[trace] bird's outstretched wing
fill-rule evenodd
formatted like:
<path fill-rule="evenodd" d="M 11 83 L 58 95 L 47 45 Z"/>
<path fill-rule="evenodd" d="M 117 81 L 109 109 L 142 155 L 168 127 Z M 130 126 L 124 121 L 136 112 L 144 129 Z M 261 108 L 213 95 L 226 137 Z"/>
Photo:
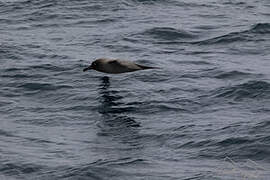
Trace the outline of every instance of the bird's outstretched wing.
<path fill-rule="evenodd" d="M 113 60 L 107 63 L 109 63 L 109 64 L 116 68 L 119 68 L 131 70 L 135 70 L 137 67 L 138 69 L 137 65 L 136 65 L 133 63 L 127 62 L 129 61 L 123 61 Z"/>

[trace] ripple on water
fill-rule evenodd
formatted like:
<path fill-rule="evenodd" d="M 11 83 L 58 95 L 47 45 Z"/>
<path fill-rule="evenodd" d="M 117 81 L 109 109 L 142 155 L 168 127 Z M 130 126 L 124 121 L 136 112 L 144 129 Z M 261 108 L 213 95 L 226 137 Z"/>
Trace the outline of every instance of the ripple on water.
<path fill-rule="evenodd" d="M 219 98 L 227 98 L 232 99 L 236 101 L 241 101 L 247 99 L 254 99 L 258 100 L 263 99 L 269 99 L 270 97 L 270 83 L 269 83 L 265 81 L 249 81 L 247 82 L 229 87 L 223 87 L 216 90 L 212 93 L 213 96 Z"/>
<path fill-rule="evenodd" d="M 24 174 L 29 174 L 31 178 L 31 174 L 34 173 L 38 172 L 44 167 L 36 164 L 25 163 L 21 163 L 17 162 L 16 164 L 6 162 L 8 163 L 4 163 L 0 166 L 0 170 L 3 174 L 10 175 L 20 177 L 22 177 L 26 175 Z"/>
<path fill-rule="evenodd" d="M 25 83 L 21 85 L 20 85 L 17 87 L 22 88 L 26 91 L 53 91 L 63 89 L 69 89 L 73 87 L 69 85 L 56 85 L 49 83 L 39 83 L 35 82 L 37 83 L 31 82 L 32 83 L 28 82 L 30 83 Z"/>
<path fill-rule="evenodd" d="M 147 36 L 151 36 L 158 39 L 165 40 L 174 40 L 179 39 L 192 38 L 197 37 L 191 33 L 186 31 L 173 28 L 169 27 L 155 27 L 150 29 L 149 29 L 141 33 L 143 35 Z"/>
<path fill-rule="evenodd" d="M 269 162 L 270 162 L 269 153 L 270 153 L 269 149 L 269 145 L 265 144 L 265 137 L 236 137 L 238 138 L 230 137 L 232 138 L 227 138 L 223 140 L 221 140 L 207 147 L 201 149 L 198 155 L 199 156 L 205 158 L 214 158 L 223 159 L 227 157 L 229 157 L 235 159 L 242 159 L 246 160 L 248 159 L 252 159 L 257 161 L 262 160 Z"/>
<path fill-rule="evenodd" d="M 131 34 L 124 38 L 124 40 L 132 42 L 138 42 L 142 43 L 144 42 L 158 44 L 167 44 L 184 43 L 188 40 L 196 39 L 197 37 L 197 35 L 193 33 L 181 29 L 177 29 L 172 27 L 152 27 L 154 28 L 147 29 L 141 32 L 135 34 Z"/>
<path fill-rule="evenodd" d="M 262 39 L 261 37 L 266 35 L 270 33 L 270 24 L 268 23 L 259 23 L 252 26 L 247 30 L 236 32 L 231 32 L 227 34 L 212 38 L 195 42 L 191 42 L 194 44 L 203 45 L 209 45 L 226 44 L 238 42 L 257 41 L 262 40 L 260 41 L 264 41 L 263 37 Z"/>

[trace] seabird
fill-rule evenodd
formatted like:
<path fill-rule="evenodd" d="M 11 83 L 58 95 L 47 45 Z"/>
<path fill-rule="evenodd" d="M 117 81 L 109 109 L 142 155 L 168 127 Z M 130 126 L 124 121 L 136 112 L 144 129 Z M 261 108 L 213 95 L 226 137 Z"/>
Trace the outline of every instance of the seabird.
<path fill-rule="evenodd" d="M 115 74 L 130 72 L 139 70 L 152 69 L 156 69 L 156 67 L 152 67 L 140 65 L 130 61 L 116 59 L 100 58 L 92 62 L 90 66 L 82 70 L 84 71 L 84 72 L 88 70 L 93 69 L 97 71 L 106 73 Z"/>

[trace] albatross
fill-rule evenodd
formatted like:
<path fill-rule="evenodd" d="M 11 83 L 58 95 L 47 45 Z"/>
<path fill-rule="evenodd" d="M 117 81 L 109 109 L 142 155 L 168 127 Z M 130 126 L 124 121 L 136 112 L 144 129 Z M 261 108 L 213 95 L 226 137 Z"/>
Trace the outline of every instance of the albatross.
<path fill-rule="evenodd" d="M 122 73 L 131 72 L 139 70 L 153 69 L 157 69 L 157 67 L 152 67 L 148 66 L 140 65 L 136 63 L 129 61 L 117 59 L 99 58 L 92 62 L 91 65 L 86 68 L 83 69 L 84 72 L 88 70 L 93 69 L 100 72 L 113 74 L 117 74 Z"/>

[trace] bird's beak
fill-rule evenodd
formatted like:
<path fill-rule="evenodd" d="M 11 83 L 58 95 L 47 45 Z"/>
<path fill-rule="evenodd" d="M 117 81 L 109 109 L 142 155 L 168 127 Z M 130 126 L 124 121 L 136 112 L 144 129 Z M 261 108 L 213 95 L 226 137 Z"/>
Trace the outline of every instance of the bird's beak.
<path fill-rule="evenodd" d="M 92 69 L 91 65 L 88 67 L 83 69 L 83 73 L 84 72 L 88 70 Z"/>

